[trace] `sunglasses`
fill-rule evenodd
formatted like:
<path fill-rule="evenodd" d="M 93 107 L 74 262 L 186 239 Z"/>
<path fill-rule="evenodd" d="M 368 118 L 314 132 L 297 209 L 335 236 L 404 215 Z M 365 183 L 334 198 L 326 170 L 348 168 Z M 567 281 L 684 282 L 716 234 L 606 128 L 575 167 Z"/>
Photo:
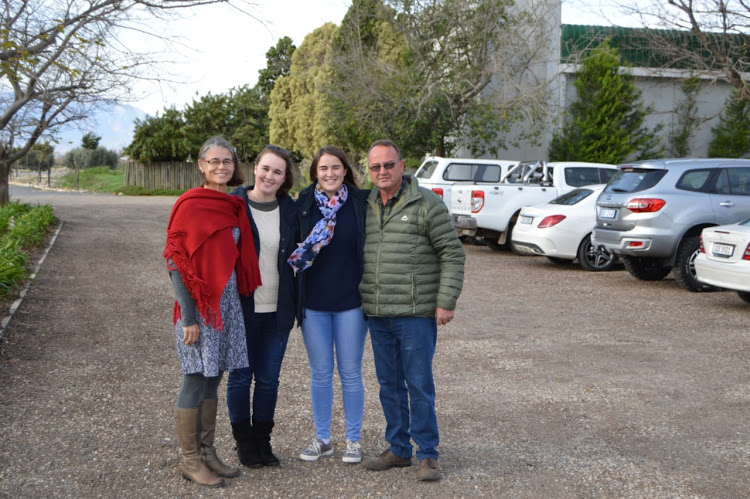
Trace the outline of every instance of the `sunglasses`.
<path fill-rule="evenodd" d="M 376 173 L 380 171 L 382 166 L 385 170 L 390 170 L 394 168 L 398 162 L 395 162 L 391 161 L 389 162 L 383 163 L 382 165 L 378 164 L 374 164 L 369 166 L 369 170 Z"/>

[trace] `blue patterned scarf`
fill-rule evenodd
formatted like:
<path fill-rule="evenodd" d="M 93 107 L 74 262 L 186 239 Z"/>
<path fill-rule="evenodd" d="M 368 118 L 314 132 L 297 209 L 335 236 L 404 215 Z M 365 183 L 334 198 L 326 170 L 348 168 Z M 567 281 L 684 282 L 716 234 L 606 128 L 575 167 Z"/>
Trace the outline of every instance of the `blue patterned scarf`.
<path fill-rule="evenodd" d="M 336 223 L 336 212 L 346 202 L 348 195 L 347 187 L 344 183 L 334 196 L 328 199 L 321 186 L 317 184 L 314 190 L 315 199 L 323 217 L 313 228 L 308 236 L 288 258 L 288 262 L 296 272 L 304 271 L 312 265 L 314 259 L 325 246 L 329 244 L 333 236 Z"/>

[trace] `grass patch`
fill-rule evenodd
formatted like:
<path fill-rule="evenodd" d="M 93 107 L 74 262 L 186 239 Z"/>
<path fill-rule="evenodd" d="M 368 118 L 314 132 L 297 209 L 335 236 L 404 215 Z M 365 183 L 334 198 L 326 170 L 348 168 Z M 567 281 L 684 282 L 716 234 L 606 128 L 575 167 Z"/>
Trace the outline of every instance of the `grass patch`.
<path fill-rule="evenodd" d="M 124 169 L 115 169 L 113 170 L 106 166 L 90 168 L 80 170 L 79 181 L 78 187 L 84 190 L 88 190 L 98 192 L 115 192 L 123 187 L 124 173 Z M 60 187 L 72 189 L 76 189 L 76 172 L 72 171 L 60 177 L 57 183 Z"/>
<path fill-rule="evenodd" d="M 124 186 L 124 176 L 125 172 L 123 167 L 119 167 L 113 170 L 106 166 L 90 168 L 80 170 L 79 183 L 79 189 L 95 192 L 104 193 L 111 193 L 135 196 L 180 196 L 185 190 L 147 189 L 137 186 Z M 76 189 L 76 172 L 72 171 L 62 176 L 56 181 L 56 185 L 63 188 Z"/>
<path fill-rule="evenodd" d="M 51 205 L 32 206 L 15 202 L 7 204 L 0 208 L 0 299 L 7 299 L 11 296 L 18 285 L 29 276 L 28 261 L 28 253 L 42 245 L 51 228 L 57 221 Z"/>
<path fill-rule="evenodd" d="M 178 196 L 184 193 L 184 190 L 153 189 L 148 189 L 138 186 L 121 186 L 116 192 L 124 195 L 139 196 Z"/>

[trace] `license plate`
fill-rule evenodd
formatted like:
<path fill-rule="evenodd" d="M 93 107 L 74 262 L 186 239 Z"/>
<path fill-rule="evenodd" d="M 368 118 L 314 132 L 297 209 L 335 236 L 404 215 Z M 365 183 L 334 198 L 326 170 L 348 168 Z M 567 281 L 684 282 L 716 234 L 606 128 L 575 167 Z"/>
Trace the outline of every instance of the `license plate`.
<path fill-rule="evenodd" d="M 713 244 L 712 251 L 713 249 L 713 255 L 719 257 L 728 258 L 732 256 L 734 249 L 734 245 L 722 244 Z"/>
<path fill-rule="evenodd" d="M 614 219 L 616 215 L 616 210 L 614 209 L 601 208 L 599 212 L 599 217 L 605 219 Z"/>
<path fill-rule="evenodd" d="M 533 217 L 529 216 L 521 215 L 519 218 L 520 223 L 523 224 L 531 224 L 533 220 Z"/>

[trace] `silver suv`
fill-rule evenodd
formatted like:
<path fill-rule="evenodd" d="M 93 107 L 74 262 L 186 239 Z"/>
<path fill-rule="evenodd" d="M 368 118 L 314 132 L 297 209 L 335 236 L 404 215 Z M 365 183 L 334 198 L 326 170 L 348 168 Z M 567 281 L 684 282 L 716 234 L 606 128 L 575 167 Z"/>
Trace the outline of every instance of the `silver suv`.
<path fill-rule="evenodd" d="M 739 222 L 750 216 L 750 160 L 738 159 L 668 159 L 664 160 L 650 160 L 620 165 L 617 172 L 597 199 L 597 216 L 591 242 L 619 255 L 627 270 L 636 278 L 649 281 L 662 279 L 672 271 L 679 286 L 692 291 L 703 291 L 711 288 L 695 278 L 694 260 L 699 251 L 701 230 L 705 227 Z"/>

